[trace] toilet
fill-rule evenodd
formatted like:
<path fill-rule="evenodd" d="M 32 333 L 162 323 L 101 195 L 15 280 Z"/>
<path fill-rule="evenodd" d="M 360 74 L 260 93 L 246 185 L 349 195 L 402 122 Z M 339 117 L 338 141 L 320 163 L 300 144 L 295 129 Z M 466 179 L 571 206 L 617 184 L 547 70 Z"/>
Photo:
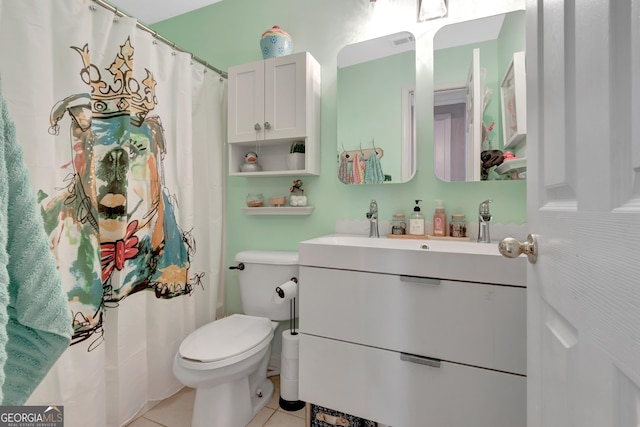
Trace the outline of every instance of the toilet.
<path fill-rule="evenodd" d="M 182 342 L 174 359 L 173 370 L 175 377 L 185 385 L 196 389 L 192 427 L 245 427 L 272 397 L 274 390 L 273 384 L 267 377 L 267 370 L 271 356 L 271 343 L 279 321 L 289 319 L 290 304 L 276 304 L 275 288 L 298 275 L 298 253 L 279 251 L 244 251 L 238 253 L 235 259 L 240 285 L 243 314 L 235 314 L 204 325 L 187 336 Z"/>

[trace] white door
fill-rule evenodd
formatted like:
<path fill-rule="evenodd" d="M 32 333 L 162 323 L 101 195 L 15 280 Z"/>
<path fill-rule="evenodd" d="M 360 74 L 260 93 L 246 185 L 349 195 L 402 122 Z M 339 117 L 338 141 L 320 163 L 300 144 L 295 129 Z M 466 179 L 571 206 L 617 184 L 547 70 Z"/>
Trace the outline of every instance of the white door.
<path fill-rule="evenodd" d="M 528 220 L 530 231 L 538 236 L 538 261 L 528 268 L 528 427 L 623 427 L 640 426 L 640 0 L 592 0 L 588 1 L 528 0 L 527 5 L 527 88 L 529 131 L 527 136 L 528 180 Z"/>
<path fill-rule="evenodd" d="M 436 176 L 442 180 L 451 181 L 451 113 L 445 114 L 434 114 L 434 154 L 435 172 Z"/>
<path fill-rule="evenodd" d="M 308 53 L 302 52 L 297 54 L 273 58 L 265 61 L 265 79 L 264 136 L 265 140 L 288 138 L 303 138 L 307 136 L 307 113 L 311 111 L 307 101 L 311 101 L 311 91 L 309 67 L 310 57 Z"/>
<path fill-rule="evenodd" d="M 467 123 L 466 158 L 466 181 L 480 181 L 480 159 L 482 132 L 482 118 L 483 106 L 482 83 L 480 64 L 480 50 L 476 48 L 473 51 L 467 82 L 467 113 L 466 111 Z"/>
<path fill-rule="evenodd" d="M 237 142 L 258 141 L 264 139 L 264 90 L 265 78 L 263 61 L 229 67 L 228 86 L 228 142 L 232 143 Z"/>

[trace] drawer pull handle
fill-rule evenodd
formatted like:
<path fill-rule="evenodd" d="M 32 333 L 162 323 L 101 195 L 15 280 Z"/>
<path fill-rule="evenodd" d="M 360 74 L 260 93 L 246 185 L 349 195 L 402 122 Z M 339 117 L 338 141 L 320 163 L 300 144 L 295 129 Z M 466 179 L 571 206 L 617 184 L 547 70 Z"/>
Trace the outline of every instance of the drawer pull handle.
<path fill-rule="evenodd" d="M 406 275 L 400 275 L 400 280 L 403 282 L 407 282 L 424 284 L 431 285 L 440 285 L 440 279 L 427 277 L 410 276 Z"/>
<path fill-rule="evenodd" d="M 402 361 L 405 361 L 429 366 L 437 368 L 440 368 L 441 364 L 441 360 L 427 357 L 414 355 L 406 353 L 400 353 L 400 357 Z"/>

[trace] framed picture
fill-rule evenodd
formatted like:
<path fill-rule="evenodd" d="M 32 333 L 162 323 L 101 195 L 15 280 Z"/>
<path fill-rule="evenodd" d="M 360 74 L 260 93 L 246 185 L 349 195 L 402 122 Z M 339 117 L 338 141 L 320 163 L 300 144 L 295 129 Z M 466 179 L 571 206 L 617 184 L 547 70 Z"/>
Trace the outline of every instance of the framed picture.
<path fill-rule="evenodd" d="M 513 53 L 512 60 L 505 74 L 500 86 L 501 98 L 503 141 L 504 148 L 515 148 L 526 136 L 526 90 L 525 51 Z"/>

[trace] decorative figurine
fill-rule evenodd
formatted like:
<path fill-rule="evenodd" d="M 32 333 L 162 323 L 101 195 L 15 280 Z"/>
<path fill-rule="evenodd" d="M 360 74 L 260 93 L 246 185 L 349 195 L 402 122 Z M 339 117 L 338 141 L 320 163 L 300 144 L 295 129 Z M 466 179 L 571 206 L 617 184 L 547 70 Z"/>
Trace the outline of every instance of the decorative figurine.
<path fill-rule="evenodd" d="M 245 154 L 245 163 L 242 164 L 240 170 L 242 172 L 253 172 L 262 171 L 262 167 L 258 164 L 257 159 L 258 161 L 258 155 L 254 152 L 249 152 Z"/>
<path fill-rule="evenodd" d="M 304 195 L 305 191 L 302 187 L 303 181 L 298 179 L 293 181 L 293 184 L 290 189 L 291 194 L 289 198 L 289 202 L 290 206 L 295 207 L 303 207 L 307 205 L 307 197 Z"/>
<path fill-rule="evenodd" d="M 293 50 L 293 44 L 291 36 L 285 31 L 276 25 L 262 34 L 260 42 L 260 46 L 262 53 L 264 59 L 279 57 L 291 54 Z"/>

